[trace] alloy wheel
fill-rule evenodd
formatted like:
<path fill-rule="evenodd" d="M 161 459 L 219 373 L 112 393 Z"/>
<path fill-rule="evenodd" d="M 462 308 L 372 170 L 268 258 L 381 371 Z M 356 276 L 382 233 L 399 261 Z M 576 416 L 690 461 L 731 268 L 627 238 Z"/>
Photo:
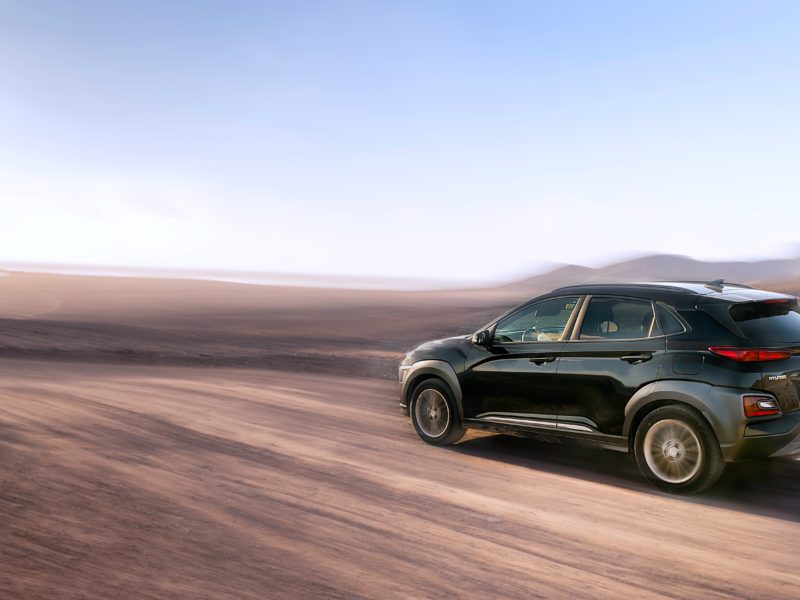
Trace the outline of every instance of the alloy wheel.
<path fill-rule="evenodd" d="M 702 461 L 702 446 L 697 435 L 689 425 L 677 419 L 663 419 L 653 424 L 647 432 L 643 443 L 644 456 L 648 466 L 655 475 L 663 481 L 674 484 L 684 483 L 692 479 L 699 472 Z"/>
<path fill-rule="evenodd" d="M 416 400 L 414 409 L 416 421 L 421 431 L 427 436 L 431 438 L 438 438 L 445 434 L 450 422 L 450 410 L 447 402 L 445 398 L 438 390 L 431 388 L 427 388 L 420 393 Z"/>

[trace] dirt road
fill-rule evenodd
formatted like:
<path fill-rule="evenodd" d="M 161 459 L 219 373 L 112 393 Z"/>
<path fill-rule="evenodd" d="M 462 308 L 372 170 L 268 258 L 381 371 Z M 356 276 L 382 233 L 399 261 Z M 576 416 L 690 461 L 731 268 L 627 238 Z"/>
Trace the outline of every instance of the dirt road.
<path fill-rule="evenodd" d="M 411 597 L 796 598 L 800 589 L 798 562 L 800 463 L 750 465 L 731 470 L 712 494 L 696 500 L 663 495 L 645 484 L 625 456 L 498 436 L 473 436 L 452 449 L 433 448 L 420 442 L 396 408 L 395 388 L 391 382 L 236 369 L 200 369 L 2 361 L 0 375 L 0 598 L 407 598 Z"/>

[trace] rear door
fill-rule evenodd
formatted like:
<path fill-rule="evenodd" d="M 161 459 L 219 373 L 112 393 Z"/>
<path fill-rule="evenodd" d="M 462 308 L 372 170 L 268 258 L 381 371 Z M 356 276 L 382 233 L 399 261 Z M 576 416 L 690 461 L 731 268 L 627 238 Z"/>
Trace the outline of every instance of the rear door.
<path fill-rule="evenodd" d="M 656 380 L 666 351 L 666 342 L 655 316 L 655 308 L 651 300 L 623 297 L 593 296 L 586 299 L 584 310 L 577 320 L 575 331 L 561 352 L 556 381 L 558 399 L 558 428 L 569 431 L 621 435 L 624 418 L 624 408 L 631 396 L 644 385 Z"/>

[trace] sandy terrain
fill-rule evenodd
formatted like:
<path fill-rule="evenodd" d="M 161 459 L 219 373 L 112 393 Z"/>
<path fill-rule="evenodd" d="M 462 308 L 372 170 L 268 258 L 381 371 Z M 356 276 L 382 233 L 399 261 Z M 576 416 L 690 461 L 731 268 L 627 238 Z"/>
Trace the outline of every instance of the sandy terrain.
<path fill-rule="evenodd" d="M 457 292 L 399 292 L 280 287 L 177 280 L 68 276 L 30 273 L 12 273 L 0 279 L 0 358 L 24 358 L 92 362 L 250 367 L 295 370 L 393 378 L 402 352 L 427 339 L 473 331 L 493 316 L 518 302 L 520 296 L 494 290 Z"/>
<path fill-rule="evenodd" d="M 76 365 L 4 361 L 0 381 L 0 592 L 2 598 L 341 598 L 475 597 L 796 598 L 800 582 L 797 566 L 799 463 L 785 462 L 734 468 L 710 496 L 694 500 L 664 495 L 647 486 L 624 455 L 545 444 L 502 436 L 474 436 L 451 450 L 423 445 L 397 410 L 394 384 L 384 381 L 236 369 Z"/>
<path fill-rule="evenodd" d="M 625 455 L 501 436 L 473 435 L 451 449 L 423 445 L 397 408 L 396 365 L 402 352 L 421 340 L 471 331 L 520 298 L 507 290 L 416 293 L 288 288 L 186 281 L 14 274 L 0 277 L 0 598 L 430 598 L 469 597 L 797 598 L 800 587 L 796 556 L 800 522 L 800 463 L 792 461 L 735 465 L 709 494 L 691 499 L 667 496 L 649 487 Z"/>

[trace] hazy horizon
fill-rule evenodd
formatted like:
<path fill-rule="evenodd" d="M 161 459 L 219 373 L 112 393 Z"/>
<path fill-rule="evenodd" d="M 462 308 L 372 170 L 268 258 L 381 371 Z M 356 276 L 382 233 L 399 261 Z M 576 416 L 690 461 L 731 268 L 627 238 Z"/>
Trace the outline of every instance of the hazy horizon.
<path fill-rule="evenodd" d="M 800 177 L 797 162 L 800 38 L 800 5 L 792 2 L 685 2 L 656 5 L 609 1 L 583 4 L 519 3 L 385 2 L 71 3 L 10 1 L 0 7 L 0 263 L 52 263 L 187 270 L 226 270 L 445 281 L 507 281 L 562 262 L 595 266 L 633 255 L 680 254 L 703 260 L 751 260 L 797 255 L 796 217 Z"/>
<path fill-rule="evenodd" d="M 581 267 L 602 269 L 641 260 L 654 259 L 685 259 L 703 264 L 750 264 L 768 261 L 791 261 L 796 258 L 800 267 L 800 252 L 790 256 L 782 256 L 750 261 L 701 261 L 689 255 L 665 254 L 632 254 L 592 265 L 575 263 L 547 263 L 513 276 L 466 280 L 462 279 L 378 276 L 346 274 L 300 273 L 273 271 L 246 271 L 234 269 L 186 269 L 163 267 L 148 267 L 117 265 L 85 265 L 54 263 L 0 262 L 0 277 L 9 272 L 96 276 L 170 279 L 187 279 L 258 285 L 267 285 L 353 289 L 401 290 L 446 290 L 491 287 L 510 284 L 547 274 L 566 267 Z M 657 280 L 663 280 L 664 276 L 654 272 L 651 276 Z M 677 279 L 692 279 L 692 277 L 677 277 Z"/>

